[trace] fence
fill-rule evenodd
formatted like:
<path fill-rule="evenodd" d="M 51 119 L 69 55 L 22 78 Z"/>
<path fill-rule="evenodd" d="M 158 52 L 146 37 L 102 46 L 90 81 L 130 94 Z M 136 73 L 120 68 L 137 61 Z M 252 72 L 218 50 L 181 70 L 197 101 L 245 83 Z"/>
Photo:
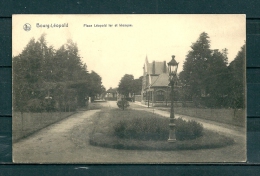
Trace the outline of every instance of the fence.
<path fill-rule="evenodd" d="M 12 130 L 13 142 L 15 142 L 22 138 L 27 136 L 51 124 L 61 120 L 76 112 L 58 112 L 46 113 L 48 112 L 40 113 L 23 113 L 23 115 L 19 112 L 13 112 L 12 123 Z"/>

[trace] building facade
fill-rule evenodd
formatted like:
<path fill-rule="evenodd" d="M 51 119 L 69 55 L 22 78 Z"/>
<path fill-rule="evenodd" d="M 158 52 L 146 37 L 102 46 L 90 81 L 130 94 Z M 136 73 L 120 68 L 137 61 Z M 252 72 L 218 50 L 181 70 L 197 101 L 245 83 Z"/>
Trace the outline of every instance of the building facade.
<path fill-rule="evenodd" d="M 160 62 L 154 61 L 150 63 L 148 62 L 148 58 L 146 57 L 143 69 L 142 91 L 141 95 L 142 103 L 147 105 L 152 106 L 166 105 L 170 103 L 169 96 L 170 87 L 169 86 L 169 81 L 168 68 L 166 62 L 167 61 Z"/>

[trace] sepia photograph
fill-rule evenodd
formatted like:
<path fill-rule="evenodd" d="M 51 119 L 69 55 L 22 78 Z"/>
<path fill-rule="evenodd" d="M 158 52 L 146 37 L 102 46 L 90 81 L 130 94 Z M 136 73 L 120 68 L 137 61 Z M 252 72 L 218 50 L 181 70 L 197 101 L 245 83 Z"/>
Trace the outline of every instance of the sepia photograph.
<path fill-rule="evenodd" d="M 57 163 L 116 164 L 165 164 L 188 163 L 236 163 L 246 162 L 247 158 L 246 137 L 246 16 L 242 14 L 227 14 L 209 15 L 205 14 L 173 15 L 68 15 L 12 15 L 12 151 L 13 163 L 40 163 L 53 164 Z"/>

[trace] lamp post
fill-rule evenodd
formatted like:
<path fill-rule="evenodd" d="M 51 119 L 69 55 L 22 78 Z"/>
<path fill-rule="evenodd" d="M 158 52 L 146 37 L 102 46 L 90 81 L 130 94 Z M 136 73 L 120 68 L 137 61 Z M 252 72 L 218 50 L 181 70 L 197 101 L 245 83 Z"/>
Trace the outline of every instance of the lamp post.
<path fill-rule="evenodd" d="M 167 62 L 168 66 L 169 78 L 171 89 L 170 97 L 171 101 L 170 121 L 169 126 L 169 137 L 168 142 L 176 142 L 175 130 L 174 115 L 174 95 L 173 97 L 174 91 L 174 84 L 177 78 L 177 74 L 178 64 L 175 59 L 175 57 L 173 54 L 172 59 L 168 64 Z"/>

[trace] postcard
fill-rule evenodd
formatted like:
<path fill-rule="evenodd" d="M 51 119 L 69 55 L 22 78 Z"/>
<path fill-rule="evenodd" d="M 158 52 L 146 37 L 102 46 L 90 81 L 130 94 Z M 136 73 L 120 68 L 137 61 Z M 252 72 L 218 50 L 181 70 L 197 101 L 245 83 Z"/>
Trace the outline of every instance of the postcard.
<path fill-rule="evenodd" d="M 244 14 L 193 15 L 85 15 L 21 15 L 17 14 L 12 17 L 12 78 L 13 110 L 12 115 L 13 163 L 39 163 L 138 164 L 212 163 L 227 163 L 246 162 L 246 18 Z"/>

